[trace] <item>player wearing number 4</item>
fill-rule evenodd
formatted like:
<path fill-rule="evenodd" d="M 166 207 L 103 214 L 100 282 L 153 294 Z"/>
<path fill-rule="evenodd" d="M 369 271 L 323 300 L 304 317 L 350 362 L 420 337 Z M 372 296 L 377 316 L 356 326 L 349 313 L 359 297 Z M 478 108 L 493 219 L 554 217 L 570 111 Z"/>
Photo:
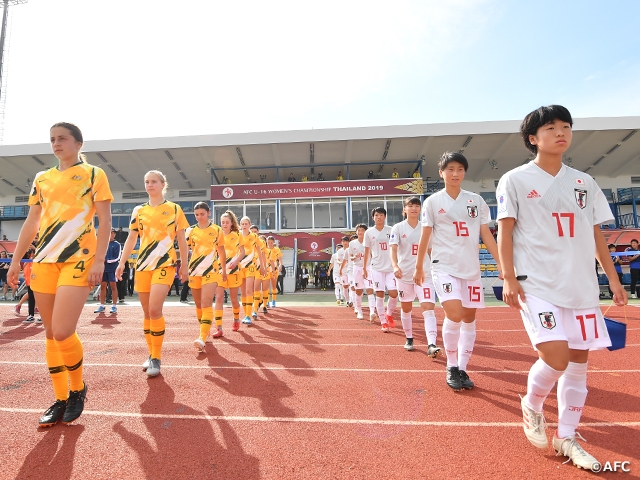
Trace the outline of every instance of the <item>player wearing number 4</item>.
<path fill-rule="evenodd" d="M 422 285 L 425 277 L 424 265 L 428 246 L 432 247 L 431 260 L 432 278 L 435 289 L 445 312 L 442 334 L 447 357 L 447 384 L 456 391 L 473 388 L 474 384 L 470 379 L 466 371 L 474 346 L 476 334 L 475 314 L 477 308 L 484 308 L 484 297 L 479 264 L 478 241 L 479 236 L 493 257 L 498 260 L 497 246 L 488 226 L 490 219 L 489 208 L 480 195 L 460 189 L 468 167 L 467 159 L 461 153 L 445 152 L 438 163 L 440 177 L 444 180 L 445 188 L 429 197 L 423 205 L 422 214 L 422 231 L 419 243 L 414 278 L 416 285 Z M 497 267 L 500 273 L 500 261 Z"/>
<path fill-rule="evenodd" d="M 615 303 L 621 305 L 628 303 L 626 293 L 618 279 L 599 225 L 610 222 L 612 215 L 607 200 L 594 180 L 587 174 L 563 165 L 562 158 L 572 141 L 572 118 L 567 109 L 557 105 L 536 109 L 524 119 L 520 129 L 526 147 L 537 156 L 534 160 L 505 174 L 500 181 L 497 188 L 499 232 L 498 245 L 504 276 L 503 298 L 508 305 L 520 310 L 524 325 L 539 358 L 529 372 L 526 395 L 521 401 L 524 423 L 524 432 L 530 442 L 538 448 L 548 448 L 543 411 L 544 402 L 557 381 L 558 428 L 553 438 L 553 447 L 559 455 L 567 456 L 578 467 L 591 469 L 599 463 L 579 445 L 577 438 L 582 438 L 576 431 L 586 399 L 587 362 L 589 350 L 600 349 L 611 345 L 599 304 L 599 285 L 593 271 L 594 256 L 602 265 L 609 280 Z"/>
<path fill-rule="evenodd" d="M 404 201 L 403 216 L 407 219 L 393 226 L 390 241 L 391 251 L 391 261 L 397 281 L 401 305 L 401 319 L 406 338 L 405 349 L 409 351 L 414 350 L 411 312 L 414 299 L 418 298 L 422 311 L 428 343 L 428 356 L 434 358 L 440 354 L 440 348 L 436 347 L 437 327 L 435 312 L 435 291 L 429 274 L 427 274 L 424 281 L 421 285 L 414 283 L 413 276 L 415 269 L 418 248 L 421 232 L 419 221 L 421 206 L 421 200 L 417 197 L 409 197 Z M 423 269 L 430 273 L 430 261 L 429 256 L 425 254 Z"/>
<path fill-rule="evenodd" d="M 179 277 L 182 282 L 188 281 L 188 249 L 184 230 L 190 226 L 180 206 L 163 198 L 168 185 L 165 175 L 157 170 L 151 170 L 144 175 L 145 189 L 149 196 L 149 201 L 134 208 L 130 222 L 130 229 L 115 276 L 121 281 L 125 263 L 129 258 L 139 236 L 140 242 L 136 264 L 135 288 L 138 293 L 144 315 L 143 324 L 144 335 L 148 347 L 149 355 L 142 367 L 149 378 L 160 374 L 162 346 L 165 332 L 165 320 L 163 314 L 163 304 L 175 277 L 177 258 L 174 242 L 177 237 L 181 262 Z"/>

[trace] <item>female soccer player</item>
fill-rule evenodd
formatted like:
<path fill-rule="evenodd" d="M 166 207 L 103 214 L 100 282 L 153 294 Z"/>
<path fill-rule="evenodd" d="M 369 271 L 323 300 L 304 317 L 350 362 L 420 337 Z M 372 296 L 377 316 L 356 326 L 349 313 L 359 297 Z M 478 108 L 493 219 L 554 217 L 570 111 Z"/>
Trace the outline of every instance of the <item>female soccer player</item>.
<path fill-rule="evenodd" d="M 548 447 L 543 410 L 545 400 L 557 382 L 558 426 L 552 444 L 557 453 L 566 457 L 579 467 L 591 470 L 600 466 L 596 459 L 582 448 L 577 439 L 582 437 L 576 432 L 587 397 L 587 364 L 589 351 L 610 346 L 610 340 L 599 305 L 599 285 L 593 267 L 594 257 L 600 262 L 608 278 L 614 301 L 619 306 L 627 303 L 627 295 L 616 274 L 600 225 L 612 221 L 612 214 L 604 194 L 591 176 L 562 164 L 562 158 L 572 141 L 572 117 L 567 109 L 557 104 L 530 112 L 521 124 L 520 131 L 526 147 L 537 156 L 534 160 L 505 174 L 499 182 L 497 189 L 499 230 L 498 241 L 504 276 L 503 298 L 508 305 L 520 310 L 525 328 L 539 357 L 529 372 L 526 395 L 521 400 L 524 434 L 534 446 L 543 449 Z"/>
<path fill-rule="evenodd" d="M 265 315 L 268 311 L 267 305 L 269 296 L 269 289 L 271 274 L 269 261 L 271 252 L 267 246 L 267 238 L 263 235 L 259 235 L 258 247 L 262 250 L 264 262 L 261 261 L 259 269 L 256 273 L 254 284 L 254 300 L 252 317 L 256 319 L 260 304 L 263 304 L 263 312 Z M 252 225 L 252 232 L 257 233 L 257 227 L 254 229 Z"/>
<path fill-rule="evenodd" d="M 241 219 L 240 225 L 245 244 L 245 253 L 244 257 L 240 262 L 240 268 L 242 276 L 241 295 L 241 300 L 245 315 L 242 323 L 250 325 L 252 323 L 251 316 L 253 311 L 254 287 L 256 273 L 265 262 L 263 251 L 259 247 L 259 239 L 257 234 L 251 231 L 251 220 L 246 216 Z"/>
<path fill-rule="evenodd" d="M 8 273 L 8 282 L 13 288 L 17 288 L 20 262 L 39 229 L 40 237 L 32 264 L 31 284 L 45 329 L 46 342 L 45 357 L 53 385 L 56 402 L 40 417 L 39 425 L 45 427 L 52 426 L 61 419 L 63 423 L 71 423 L 79 417 L 83 410 L 87 387 L 83 379 L 83 346 L 76 332 L 76 325 L 92 285 L 100 284 L 111 227 L 110 203 L 113 199 L 106 174 L 100 168 L 87 164 L 81 152 L 83 137 L 79 128 L 74 124 L 63 122 L 54 124 L 50 131 L 51 147 L 59 162 L 57 166 L 36 174 L 29 200 L 29 213 L 21 230 Z M 93 218 L 97 214 L 100 227 L 96 237 Z"/>
<path fill-rule="evenodd" d="M 216 324 L 216 330 L 212 335 L 215 339 L 223 336 L 222 324 L 224 292 L 228 288 L 232 305 L 233 317 L 233 331 L 238 331 L 240 327 L 239 315 L 240 311 L 240 305 L 238 301 L 238 289 L 242 283 L 241 273 L 239 267 L 239 261 L 245 256 L 244 238 L 240 233 L 236 215 L 231 211 L 228 210 L 221 215 L 220 224 L 223 232 L 225 253 L 224 259 L 219 260 L 226 263 L 227 280 L 219 283 L 216 290 L 215 309 L 214 315 Z"/>
<path fill-rule="evenodd" d="M 271 278 L 270 282 L 271 288 L 271 297 L 272 299 L 270 303 L 268 301 L 268 306 L 274 308 L 276 307 L 277 289 L 277 281 L 279 269 L 282 262 L 282 253 L 280 248 L 276 245 L 274 236 L 269 236 L 267 239 L 267 244 L 270 251 L 270 256 L 269 261 L 271 269 Z"/>
<path fill-rule="evenodd" d="M 205 343 L 211 329 L 213 318 L 213 302 L 218 283 L 227 280 L 226 264 L 218 259 L 226 259 L 222 229 L 209 220 L 210 206 L 205 202 L 198 202 L 194 207 L 194 212 L 197 223 L 187 229 L 186 233 L 187 243 L 192 252 L 191 259 L 189 263 L 189 283 L 196 306 L 196 313 L 200 326 L 200 335 L 194 342 L 194 347 L 199 354 L 205 352 Z"/>
<path fill-rule="evenodd" d="M 185 230 L 189 225 L 180 206 L 163 198 L 168 185 L 165 175 L 157 170 L 151 170 L 144 175 L 145 189 L 149 196 L 149 201 L 134 208 L 130 223 L 130 230 L 115 276 L 121 281 L 125 263 L 128 259 L 139 236 L 140 242 L 136 264 L 135 285 L 144 312 L 143 329 L 149 352 L 149 356 L 142 366 L 148 377 L 156 376 L 160 373 L 162 345 L 165 331 L 165 321 L 162 310 L 164 301 L 174 280 L 177 258 L 173 242 L 177 239 L 181 262 L 179 276 L 182 282 L 188 282 L 188 250 L 185 234 Z"/>
<path fill-rule="evenodd" d="M 422 216 L 422 230 L 418 248 L 414 278 L 416 285 L 423 285 L 425 277 L 424 264 L 430 242 L 432 247 L 431 264 L 433 285 L 445 311 L 442 335 L 447 357 L 447 384 L 455 391 L 474 388 L 474 384 L 467 374 L 466 369 L 473 350 L 476 336 L 475 314 L 477 308 L 484 308 L 484 295 L 480 271 L 478 238 L 481 237 L 488 250 L 496 260 L 499 273 L 500 269 L 496 243 L 488 226 L 490 219 L 489 207 L 481 196 L 460 188 L 468 167 L 468 161 L 461 153 L 445 152 L 438 163 L 439 173 L 444 180 L 445 188 L 429 197 L 423 205 Z"/>
<path fill-rule="evenodd" d="M 425 275 L 425 279 L 421 285 L 416 284 L 413 280 L 416 264 L 417 251 L 421 233 L 419 226 L 419 219 L 421 208 L 420 197 L 409 197 L 404 201 L 403 214 L 405 220 L 395 225 L 392 229 L 389 243 L 391 248 L 391 261 L 397 282 L 401 306 L 401 320 L 406 338 L 405 349 L 409 351 L 414 350 L 411 312 L 413 300 L 417 297 L 421 306 L 428 343 L 427 355 L 434 358 L 440 353 L 440 349 L 436 346 L 437 328 L 435 312 L 435 293 L 430 274 Z M 428 253 L 424 258 L 423 268 L 425 272 L 430 272 L 431 268 Z"/>

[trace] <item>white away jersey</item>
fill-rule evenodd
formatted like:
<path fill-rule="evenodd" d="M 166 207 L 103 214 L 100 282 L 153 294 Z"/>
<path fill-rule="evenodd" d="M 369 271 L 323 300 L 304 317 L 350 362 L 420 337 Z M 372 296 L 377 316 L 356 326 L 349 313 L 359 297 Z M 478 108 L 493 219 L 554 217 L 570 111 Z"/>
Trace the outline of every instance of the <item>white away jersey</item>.
<path fill-rule="evenodd" d="M 341 274 L 342 265 L 345 259 L 345 254 L 346 250 L 343 248 L 339 248 L 335 253 L 336 259 L 336 263 L 334 267 L 335 272 L 336 270 L 336 275 L 340 276 Z M 343 271 L 342 270 L 342 274 L 346 274 L 347 272 L 347 267 L 345 264 L 345 267 Z"/>
<path fill-rule="evenodd" d="M 350 242 L 348 251 L 349 253 L 350 259 L 353 257 L 352 261 L 355 266 L 359 267 L 363 267 L 364 245 L 360 243 L 358 239 L 355 239 Z"/>
<path fill-rule="evenodd" d="M 422 206 L 422 227 L 432 227 L 431 245 L 432 249 L 431 260 L 432 270 L 450 275 L 465 280 L 475 280 L 480 278 L 479 253 L 479 246 L 480 226 L 490 222 L 490 211 L 484 199 L 479 195 L 462 189 L 455 200 L 448 195 L 444 189 L 429 197 Z"/>
<path fill-rule="evenodd" d="M 371 268 L 379 272 L 388 273 L 394 271 L 391 263 L 389 249 L 389 241 L 391 233 L 391 226 L 384 226 L 381 232 L 374 227 L 367 229 L 364 238 L 364 247 L 370 247 L 371 263 L 370 261 Z"/>
<path fill-rule="evenodd" d="M 390 245 L 398 245 L 397 255 L 398 257 L 398 265 L 402 273 L 402 282 L 409 284 L 414 283 L 412 278 L 415 271 L 418 247 L 421 235 L 421 227 L 420 223 L 414 228 L 405 220 L 393 226 L 390 239 Z M 426 253 L 423 267 L 425 272 L 430 272 L 431 266 L 429 255 Z"/>
<path fill-rule="evenodd" d="M 529 163 L 506 173 L 501 179 L 497 188 L 498 210 L 498 219 L 509 218 L 516 219 L 513 232 L 513 258 L 517 277 L 527 277 L 520 282 L 524 291 L 560 307 L 583 309 L 599 306 L 599 288 L 594 267 L 595 251 L 594 226 L 611 220 L 613 216 L 605 197 L 593 178 L 587 174 L 563 165 L 555 178 L 543 170 L 533 162 Z"/>

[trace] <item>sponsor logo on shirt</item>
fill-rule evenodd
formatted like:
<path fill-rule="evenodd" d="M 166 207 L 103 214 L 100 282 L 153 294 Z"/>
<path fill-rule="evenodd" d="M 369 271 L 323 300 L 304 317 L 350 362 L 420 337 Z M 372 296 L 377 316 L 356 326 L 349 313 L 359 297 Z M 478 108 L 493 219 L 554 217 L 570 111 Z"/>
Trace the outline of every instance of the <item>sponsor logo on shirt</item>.
<path fill-rule="evenodd" d="M 556 321 L 553 312 L 542 312 L 538 314 L 540 315 L 539 316 L 542 327 L 550 330 L 556 327 Z"/>
<path fill-rule="evenodd" d="M 527 196 L 528 199 L 537 198 L 541 198 L 541 197 L 535 189 L 531 191 Z"/>
<path fill-rule="evenodd" d="M 578 189 L 574 189 L 574 193 L 577 205 L 582 209 L 586 208 L 587 198 L 587 192 L 586 190 Z"/>
<path fill-rule="evenodd" d="M 442 207 L 438 212 L 438 214 L 446 214 L 446 212 Z"/>
<path fill-rule="evenodd" d="M 467 206 L 468 213 L 469 217 L 473 218 L 477 218 L 478 214 L 478 207 L 476 206 Z"/>

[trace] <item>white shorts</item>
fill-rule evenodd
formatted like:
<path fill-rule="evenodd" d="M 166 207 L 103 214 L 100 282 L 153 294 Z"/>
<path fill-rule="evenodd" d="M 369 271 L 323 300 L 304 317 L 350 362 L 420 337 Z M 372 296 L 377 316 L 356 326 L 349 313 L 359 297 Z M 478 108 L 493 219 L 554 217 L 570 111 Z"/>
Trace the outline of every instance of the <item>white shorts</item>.
<path fill-rule="evenodd" d="M 414 283 L 408 283 L 401 280 L 397 280 L 398 289 L 400 302 L 404 303 L 408 302 L 412 302 L 417 298 L 420 303 L 435 303 L 435 293 L 433 284 L 426 280 L 420 287 Z"/>
<path fill-rule="evenodd" d="M 466 280 L 458 278 L 448 274 L 432 271 L 432 278 L 435 289 L 441 304 L 450 300 L 459 300 L 464 308 L 484 308 L 484 291 L 481 279 L 473 280 Z"/>
<path fill-rule="evenodd" d="M 349 279 L 347 274 L 346 273 L 341 276 L 340 283 L 344 286 L 348 286 L 349 284 Z"/>
<path fill-rule="evenodd" d="M 538 344 L 551 341 L 567 341 L 570 349 L 581 350 L 595 350 L 609 347 L 611 343 L 602 312 L 598 307 L 587 309 L 574 309 L 556 306 L 533 295 L 525 294 L 526 302 L 523 306 L 521 314 L 525 328 L 534 347 Z"/>
<path fill-rule="evenodd" d="M 371 274 L 369 279 L 364 278 L 363 271 L 363 267 L 354 266 L 353 274 L 354 284 L 356 290 L 361 290 L 367 289 L 365 290 L 373 289 L 373 282 L 371 279 Z"/>
<path fill-rule="evenodd" d="M 370 276 L 373 282 L 374 286 L 374 290 L 377 292 L 381 291 L 385 292 L 385 287 L 387 291 L 396 291 L 397 289 L 396 280 L 393 272 L 379 272 L 375 270 L 371 269 L 370 272 Z"/>
<path fill-rule="evenodd" d="M 341 285 L 341 279 L 340 275 L 335 274 L 334 276 L 333 274 L 333 281 L 335 285 Z"/>

